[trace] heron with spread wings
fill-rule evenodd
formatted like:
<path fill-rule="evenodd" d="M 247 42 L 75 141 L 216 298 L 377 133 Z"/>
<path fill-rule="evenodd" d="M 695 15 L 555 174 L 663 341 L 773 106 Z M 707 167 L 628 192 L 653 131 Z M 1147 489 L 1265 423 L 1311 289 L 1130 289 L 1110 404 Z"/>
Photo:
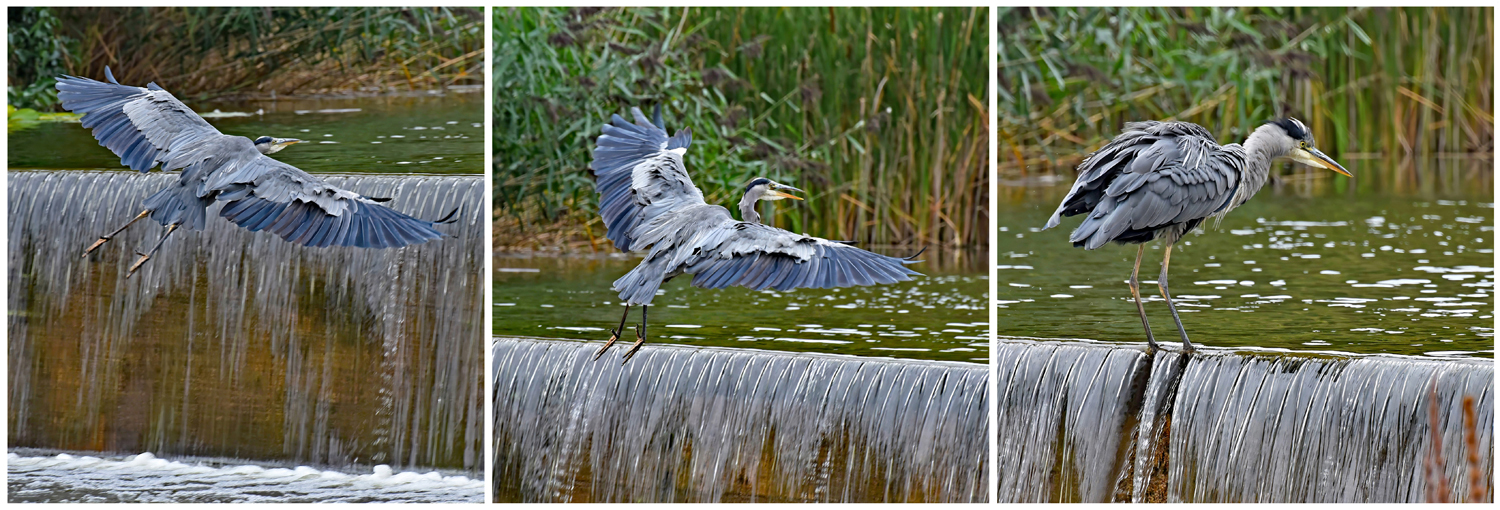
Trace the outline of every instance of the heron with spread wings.
<path fill-rule="evenodd" d="M 1263 123 L 1241 144 L 1220 145 L 1204 127 L 1188 122 L 1146 122 L 1126 123 L 1124 132 L 1090 155 L 1079 165 L 1077 180 L 1043 229 L 1059 226 L 1062 216 L 1086 215 L 1084 220 L 1069 236 L 1074 246 L 1092 250 L 1110 243 L 1139 244 L 1135 265 L 1128 283 L 1151 349 L 1157 348 L 1140 296 L 1138 274 L 1146 243 L 1160 239 L 1166 247 L 1157 284 L 1175 322 L 1186 351 L 1194 351 L 1168 289 L 1168 266 L 1173 245 L 1209 217 L 1221 217 L 1248 201 L 1267 182 L 1273 161 L 1284 159 L 1353 177 L 1338 163 L 1318 149 L 1308 128 L 1298 119 L 1288 118 Z"/>
<path fill-rule="evenodd" d="M 144 210 L 127 223 L 96 241 L 83 252 L 85 257 L 136 222 L 148 217 L 167 228 L 157 244 L 129 267 L 127 278 L 147 262 L 180 227 L 196 231 L 205 229 L 208 208 L 217 201 L 225 202 L 218 215 L 250 231 L 268 230 L 287 241 L 310 247 L 349 246 L 368 248 L 391 248 L 426 242 L 446 236 L 433 226 L 454 221 L 458 209 L 438 221 L 423 221 L 378 204 L 390 198 L 372 198 L 330 185 L 302 170 L 268 156 L 301 140 L 264 136 L 254 139 L 223 134 L 167 91 L 151 82 L 144 88 L 119 84 L 106 66 L 106 82 L 64 75 L 57 80 L 58 98 L 65 109 L 82 115 L 82 126 L 91 130 L 100 144 L 120 156 L 123 166 L 145 173 L 158 166 L 164 171 L 181 170 L 179 179 L 143 201 Z"/>
<path fill-rule="evenodd" d="M 607 238 L 623 251 L 646 253 L 638 266 L 614 282 L 613 287 L 626 307 L 618 328 L 611 331 L 611 337 L 593 358 L 597 360 L 622 334 L 631 306 L 641 306 L 642 321 L 636 329 L 636 342 L 622 359 L 627 362 L 646 341 L 647 311 L 661 284 L 677 276 L 691 273 L 693 286 L 710 289 L 738 286 L 754 289 L 826 288 L 897 283 L 921 275 L 905 267 L 917 261 L 877 254 L 842 243 L 794 233 L 762 224 L 755 208 L 759 200 L 802 199 L 788 193 L 802 191 L 762 177 L 748 182 L 739 205 L 742 220 L 735 220 L 725 207 L 706 203 L 702 192 L 690 180 L 683 158 L 692 140 L 688 129 L 668 138 L 658 107 L 652 122 L 637 108 L 632 108 L 634 124 L 615 114 L 596 141 L 591 165 L 599 195 L 600 214 L 607 229 Z"/>

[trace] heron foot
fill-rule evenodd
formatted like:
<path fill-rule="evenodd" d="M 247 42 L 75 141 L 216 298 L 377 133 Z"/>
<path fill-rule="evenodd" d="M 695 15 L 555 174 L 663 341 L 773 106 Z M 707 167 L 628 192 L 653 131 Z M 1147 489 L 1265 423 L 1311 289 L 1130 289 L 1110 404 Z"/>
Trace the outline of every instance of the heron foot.
<path fill-rule="evenodd" d="M 611 328 L 611 337 L 596 353 L 593 357 L 593 361 L 597 361 L 619 338 L 619 331 Z"/>
<path fill-rule="evenodd" d="M 132 264 L 128 270 L 126 278 L 130 278 L 140 267 L 150 259 L 151 255 L 149 254 L 142 254 L 138 252 L 136 253 L 141 257 L 136 262 Z"/>
<path fill-rule="evenodd" d="M 85 250 L 82 254 L 81 258 L 87 258 L 89 254 L 105 244 L 113 237 L 109 236 L 102 236 L 95 242 Z"/>
<path fill-rule="evenodd" d="M 636 331 L 637 340 L 626 354 L 622 360 L 622 364 L 623 364 L 633 357 L 639 350 L 645 342 L 646 338 L 644 331 L 644 325 L 642 325 L 637 327 Z"/>

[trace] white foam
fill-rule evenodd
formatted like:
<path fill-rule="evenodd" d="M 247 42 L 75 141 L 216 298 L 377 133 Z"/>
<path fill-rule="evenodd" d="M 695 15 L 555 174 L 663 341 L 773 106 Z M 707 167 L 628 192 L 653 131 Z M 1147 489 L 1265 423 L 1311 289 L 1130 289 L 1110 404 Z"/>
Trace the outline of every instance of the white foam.
<path fill-rule="evenodd" d="M 249 465 L 220 466 L 189 458 L 177 460 L 159 458 L 149 452 L 118 458 L 76 456 L 64 453 L 51 456 L 23 456 L 13 452 L 7 457 L 11 501 L 138 502 L 371 502 L 483 502 L 484 482 L 460 475 L 446 476 L 438 472 L 397 472 L 388 465 L 377 465 L 368 473 L 347 473 L 302 466 L 290 468 Z"/>

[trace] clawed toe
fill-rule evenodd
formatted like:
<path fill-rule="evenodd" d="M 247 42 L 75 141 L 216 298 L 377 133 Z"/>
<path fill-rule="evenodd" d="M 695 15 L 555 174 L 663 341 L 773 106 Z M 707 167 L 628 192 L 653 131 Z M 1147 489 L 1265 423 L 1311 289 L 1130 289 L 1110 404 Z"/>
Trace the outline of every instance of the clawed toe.
<path fill-rule="evenodd" d="M 619 335 L 617 330 L 610 330 L 612 336 L 596 353 L 593 357 L 595 361 L 601 357 L 618 339 Z"/>

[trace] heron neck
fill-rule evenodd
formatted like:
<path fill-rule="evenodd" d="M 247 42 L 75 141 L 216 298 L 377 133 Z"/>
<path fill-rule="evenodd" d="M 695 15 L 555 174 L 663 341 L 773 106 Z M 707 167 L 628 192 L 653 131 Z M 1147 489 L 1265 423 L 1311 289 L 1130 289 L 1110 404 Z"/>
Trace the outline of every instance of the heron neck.
<path fill-rule="evenodd" d="M 747 192 L 742 198 L 738 205 L 741 213 L 742 221 L 752 223 L 761 223 L 761 218 L 756 209 L 759 198 L 758 194 Z"/>
<path fill-rule="evenodd" d="M 1246 153 L 1246 160 L 1241 184 L 1229 209 L 1235 208 L 1247 201 L 1263 187 L 1269 178 L 1269 172 L 1275 159 L 1285 156 L 1290 152 L 1291 146 L 1286 136 L 1277 132 L 1280 129 L 1266 123 L 1251 133 L 1243 145 Z"/>

